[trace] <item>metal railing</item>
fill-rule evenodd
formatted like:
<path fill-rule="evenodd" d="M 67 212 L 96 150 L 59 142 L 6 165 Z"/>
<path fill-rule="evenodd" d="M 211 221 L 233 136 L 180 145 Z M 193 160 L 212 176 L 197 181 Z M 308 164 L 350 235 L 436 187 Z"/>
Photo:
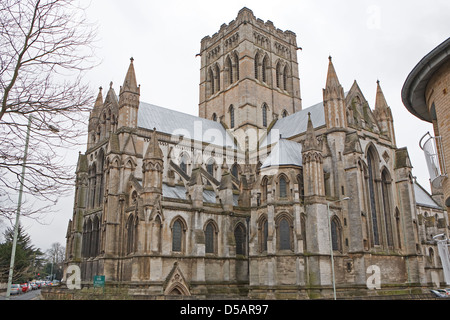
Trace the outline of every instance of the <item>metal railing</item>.
<path fill-rule="evenodd" d="M 440 187 L 442 185 L 442 181 L 447 175 L 445 168 L 445 165 L 443 151 L 441 138 L 440 136 L 432 137 L 430 133 L 428 132 L 420 139 L 419 144 L 420 148 L 424 151 L 426 161 L 432 185 L 436 187 Z M 423 142 L 426 137 L 427 139 Z"/>

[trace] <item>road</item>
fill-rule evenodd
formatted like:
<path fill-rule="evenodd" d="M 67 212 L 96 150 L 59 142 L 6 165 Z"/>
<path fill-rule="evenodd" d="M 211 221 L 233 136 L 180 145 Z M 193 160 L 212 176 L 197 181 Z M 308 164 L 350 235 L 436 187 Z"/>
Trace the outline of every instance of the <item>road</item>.
<path fill-rule="evenodd" d="M 41 291 L 40 289 L 36 290 L 33 290 L 29 292 L 17 295 L 12 295 L 10 296 L 10 300 L 28 300 L 39 299 L 39 298 Z M 5 299 L 6 292 L 2 292 L 1 294 L 0 292 L 0 300 L 6 300 L 6 297 Z"/>

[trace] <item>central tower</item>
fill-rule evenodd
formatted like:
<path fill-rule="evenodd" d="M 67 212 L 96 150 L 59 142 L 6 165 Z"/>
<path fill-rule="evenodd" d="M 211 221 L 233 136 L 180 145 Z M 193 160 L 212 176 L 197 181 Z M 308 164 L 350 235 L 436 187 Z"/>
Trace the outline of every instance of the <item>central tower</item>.
<path fill-rule="evenodd" d="M 263 129 L 268 128 L 273 120 L 301 110 L 300 81 L 298 71 L 296 35 L 291 31 L 283 31 L 276 28 L 271 21 L 265 22 L 255 17 L 250 9 L 244 8 L 239 11 L 237 18 L 227 25 L 223 24 L 218 32 L 213 35 L 204 37 L 201 42 L 201 53 L 199 116 L 205 118 L 223 123 L 225 127 L 232 130 L 241 129 Z"/>

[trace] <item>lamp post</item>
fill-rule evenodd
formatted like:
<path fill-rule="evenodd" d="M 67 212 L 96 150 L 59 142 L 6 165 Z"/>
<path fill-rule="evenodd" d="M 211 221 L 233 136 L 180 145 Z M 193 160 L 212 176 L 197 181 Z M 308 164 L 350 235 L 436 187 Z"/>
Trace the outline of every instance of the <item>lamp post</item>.
<path fill-rule="evenodd" d="M 333 295 L 335 301 L 336 299 L 336 291 L 335 278 L 334 261 L 333 246 L 332 242 L 331 221 L 330 208 L 330 204 L 340 202 L 342 201 L 351 199 L 350 197 L 346 197 L 341 199 L 329 202 L 327 202 L 328 225 L 329 231 L 330 255 L 331 261 L 332 275 Z"/>
<path fill-rule="evenodd" d="M 26 164 L 28 151 L 29 140 L 32 116 L 29 116 L 27 128 L 26 139 L 25 144 L 24 157 L 22 165 L 22 169 L 20 181 L 18 203 L 14 231 L 13 243 L 12 248 L 10 264 L 8 280 L 6 296 L 6 299 L 9 300 L 13 275 L 14 264 L 15 260 L 15 255 L 17 243 L 19 222 L 22 200 L 23 189 L 25 173 Z"/>
<path fill-rule="evenodd" d="M 25 172 L 27 160 L 30 133 L 32 118 L 31 114 L 28 118 L 26 137 L 25 144 L 24 157 L 22 165 L 22 169 L 20 181 L 18 201 L 15 223 L 14 230 L 13 243 L 12 247 L 10 264 L 8 280 L 6 296 L 6 300 L 9 300 L 10 296 L 15 258 L 16 249 L 17 245 L 18 231 L 22 201 L 23 189 L 25 176 Z M 59 132 L 59 129 L 51 125 L 48 125 L 49 129 L 54 133 Z"/>

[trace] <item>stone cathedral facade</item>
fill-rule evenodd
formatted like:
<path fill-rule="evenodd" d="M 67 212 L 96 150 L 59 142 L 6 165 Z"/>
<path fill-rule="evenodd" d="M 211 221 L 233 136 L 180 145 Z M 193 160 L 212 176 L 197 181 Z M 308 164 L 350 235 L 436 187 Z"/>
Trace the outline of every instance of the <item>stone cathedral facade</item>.
<path fill-rule="evenodd" d="M 448 233 L 448 218 L 429 194 L 414 181 L 411 162 L 406 148 L 397 148 L 392 115 L 378 81 L 374 109 L 370 108 L 356 81 L 347 91 L 341 86 L 331 56 L 328 61 L 328 73 L 324 77 L 323 101 L 308 107 L 302 105 L 295 33 L 278 29 L 269 21 L 258 20 L 250 9 L 243 8 L 231 23 L 222 25 L 217 33 L 201 39 L 199 117 L 178 112 L 141 101 L 133 58 L 118 94 L 111 85 L 107 92 L 100 91 L 90 115 L 86 153 L 80 153 L 76 173 L 75 202 L 67 233 L 66 266 L 75 265 L 80 267 L 83 285 L 92 284 L 93 275 L 105 275 L 107 284 L 127 285 L 132 294 L 150 296 L 185 295 L 201 297 L 298 298 L 332 297 L 334 285 L 338 297 L 352 293 L 369 294 L 378 290 L 418 289 L 444 282 L 439 258 L 432 236 L 438 233 Z"/>

